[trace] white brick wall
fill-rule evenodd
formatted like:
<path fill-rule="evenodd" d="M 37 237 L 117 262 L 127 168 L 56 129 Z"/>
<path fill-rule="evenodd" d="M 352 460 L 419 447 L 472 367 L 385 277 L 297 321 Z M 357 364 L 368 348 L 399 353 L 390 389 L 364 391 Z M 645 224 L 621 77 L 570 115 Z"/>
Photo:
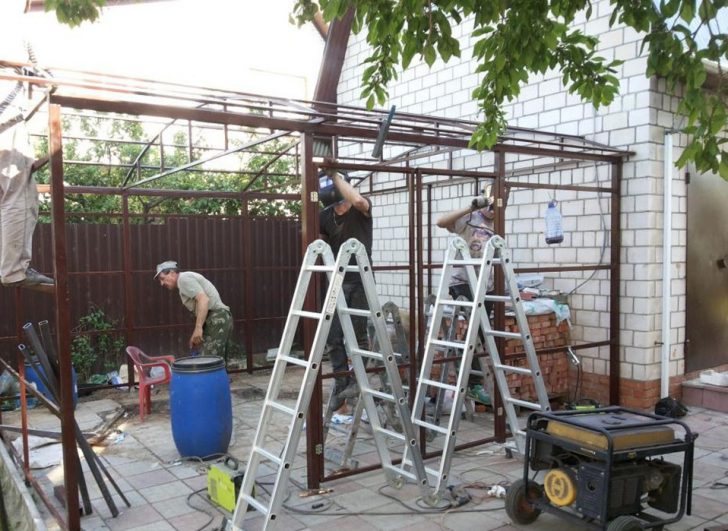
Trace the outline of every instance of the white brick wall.
<path fill-rule="evenodd" d="M 631 29 L 617 27 L 609 29 L 610 1 L 598 0 L 593 3 L 598 17 L 587 24 L 588 31 L 601 32 L 600 55 L 626 60 L 619 70 L 621 92 L 609 108 L 597 110 L 565 91 L 557 71 L 534 76 L 517 99 L 505 106 L 510 125 L 585 136 L 589 139 L 636 152 L 623 166 L 620 307 L 621 376 L 643 380 L 659 378 L 659 349 L 654 346 L 660 334 L 663 157 L 662 148 L 664 128 L 674 127 L 677 98 L 666 95 L 665 82 L 645 79 L 646 57 L 637 57 L 642 38 Z M 556 264 L 598 263 L 609 259 L 610 198 L 590 193 L 513 189 L 506 215 L 506 230 L 516 267 Z M 462 58 L 436 64 L 431 71 L 425 64 L 415 64 L 389 87 L 390 100 L 385 107 L 394 104 L 402 112 L 426 113 L 454 118 L 478 119 L 477 105 L 469 97 L 480 80 L 470 59 L 474 41 L 469 34 L 473 23 L 466 21 L 453 33 L 461 39 Z M 600 341 L 608 338 L 608 274 L 598 270 L 588 282 L 591 272 L 546 274 L 546 286 L 569 292 L 573 318 L 572 336 L 577 340 Z M 671 329 L 672 376 L 684 368 L 683 345 L 685 334 L 686 187 L 680 179 L 673 180 L 673 289 Z M 376 195 L 374 261 L 378 264 L 406 263 L 408 220 L 405 193 Z M 450 236 L 434 224 L 440 215 L 467 204 L 473 192 L 472 183 L 432 187 L 433 258 L 440 261 Z M 367 51 L 362 35 L 351 38 L 339 88 L 339 103 L 361 106 L 359 83 Z M 579 167 L 517 177 L 524 182 L 609 185 L 609 168 L 583 164 Z M 492 156 L 462 150 L 433 160 L 419 159 L 415 164 L 492 171 Z M 551 197 L 558 199 L 566 237 L 560 246 L 545 246 L 542 235 L 546 205 Z M 408 274 L 382 273 L 377 275 L 380 294 L 403 306 L 408 303 Z M 607 374 L 608 348 L 579 350 L 584 359 L 584 371 Z M 535 164 L 555 161 L 509 156 L 507 169 L 530 168 Z M 375 188 L 389 180 L 404 182 L 403 177 L 376 175 Z M 675 136 L 676 144 L 684 145 L 685 139 Z"/>

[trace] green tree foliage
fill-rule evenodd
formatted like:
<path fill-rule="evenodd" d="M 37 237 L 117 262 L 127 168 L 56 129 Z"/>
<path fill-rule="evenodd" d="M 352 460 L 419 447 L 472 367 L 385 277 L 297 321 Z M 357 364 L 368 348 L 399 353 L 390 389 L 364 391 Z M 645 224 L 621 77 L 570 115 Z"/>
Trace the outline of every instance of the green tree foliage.
<path fill-rule="evenodd" d="M 102 115 L 64 118 L 64 179 L 69 185 L 120 188 L 124 183 L 131 167 L 138 159 L 139 169 L 130 174 L 129 184 L 184 165 L 193 160 L 204 158 L 215 152 L 207 146 L 205 133 L 196 133 L 191 151 L 186 130 L 171 130 L 164 137 L 163 150 L 156 141 L 139 159 L 155 126 L 131 120 L 112 119 Z M 174 173 L 151 182 L 143 188 L 237 192 L 244 190 L 300 194 L 300 180 L 296 174 L 292 156 L 276 158 L 276 154 L 289 146 L 285 142 L 274 141 L 259 145 L 257 151 L 232 154 L 220 159 L 218 166 L 225 164 L 240 168 L 239 172 L 205 171 L 202 166 Z M 141 215 L 133 218 L 133 222 L 142 223 L 153 221 L 159 214 L 203 214 L 232 216 L 242 214 L 242 201 L 238 198 L 186 198 L 143 196 L 131 196 L 129 202 L 130 213 Z M 86 194 L 67 194 L 65 208 L 68 213 L 77 213 L 69 220 L 77 222 L 115 223 L 120 217 L 89 215 L 95 213 L 122 213 L 122 201 L 120 195 Z M 300 202 L 253 200 L 248 204 L 248 213 L 254 216 L 288 216 L 300 214 Z M 39 183 L 49 183 L 49 169 L 45 167 L 36 176 Z M 38 156 L 47 152 L 47 139 L 42 137 L 37 147 Z M 40 207 L 44 222 L 48 219 L 50 203 L 45 201 Z M 241 145 L 250 138 L 231 139 L 231 148 Z"/>
<path fill-rule="evenodd" d="M 71 27 L 79 26 L 85 20 L 94 21 L 100 16 L 100 8 L 106 4 L 106 0 L 45 0 L 45 11 L 51 11 L 55 10 L 58 21 L 67 24 Z"/>
<path fill-rule="evenodd" d="M 431 67 L 439 57 L 444 62 L 461 55 L 460 43 L 453 37 L 452 26 L 471 16 L 475 40 L 473 52 L 477 72 L 482 74 L 482 82 L 472 93 L 484 117 L 472 137 L 471 145 L 478 149 L 493 147 L 506 125 L 503 105 L 517 97 L 531 74 L 555 70 L 561 73 L 564 85 L 596 108 L 610 104 L 619 91 L 619 81 L 616 74 L 621 61 L 606 59 L 598 54 L 599 36 L 585 34 L 573 21 L 593 19 L 595 15 L 589 0 L 297 0 L 292 14 L 299 24 L 310 21 L 319 8 L 327 22 L 341 16 L 351 7 L 357 9 L 353 28 L 356 33 L 366 30 L 366 39 L 371 48 L 362 77 L 362 96 L 368 107 L 385 104 L 388 97 L 387 84 L 397 78 L 397 68 L 406 69 L 417 55 Z M 685 118 L 682 130 L 690 135 L 690 142 L 677 163 L 681 167 L 692 160 L 699 171 L 714 171 L 728 181 L 728 153 L 725 149 L 726 89 L 724 85 L 710 91 L 705 90 L 706 71 L 704 61 L 718 63 L 726 60 L 728 52 L 727 36 L 717 26 L 718 11 L 728 5 L 727 0 L 611 0 L 610 27 L 620 23 L 643 34 L 642 52 L 648 55 L 646 75 L 664 77 L 670 90 L 683 93 L 678 110 Z"/>

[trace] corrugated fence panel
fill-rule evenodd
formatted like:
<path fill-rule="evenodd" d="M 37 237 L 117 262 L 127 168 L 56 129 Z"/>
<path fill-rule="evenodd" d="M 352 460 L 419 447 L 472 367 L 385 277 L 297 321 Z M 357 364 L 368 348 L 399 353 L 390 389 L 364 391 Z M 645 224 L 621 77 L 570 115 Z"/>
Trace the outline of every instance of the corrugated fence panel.
<path fill-rule="evenodd" d="M 116 224 L 71 224 L 67 226 L 68 259 L 72 320 L 73 325 L 94 306 L 101 308 L 124 334 L 129 332 L 131 341 L 152 355 L 167 353 L 186 355 L 194 318 L 183 306 L 176 292 L 168 292 L 153 278 L 156 264 L 165 260 L 177 260 L 182 270 L 191 270 L 203 274 L 217 287 L 223 301 L 230 306 L 235 322 L 234 341 L 242 347 L 245 343 L 244 330 L 246 274 L 252 275 L 249 313 L 251 338 L 254 354 L 278 346 L 300 267 L 301 251 L 299 220 L 280 218 L 250 219 L 251 242 L 245 242 L 243 217 L 224 218 L 197 216 L 181 216 L 167 219 L 164 224 L 134 223 L 130 225 L 131 247 L 130 291 L 133 307 L 129 313 L 131 322 L 126 324 L 123 226 Z M 16 290 L 0 288 L 0 354 L 7 360 L 15 358 L 17 328 L 27 321 L 54 320 L 54 297 L 22 289 L 16 302 Z M 39 223 L 34 236 L 33 265 L 44 273 L 53 273 L 51 226 Z M 252 272 L 245 271 L 245 252 L 250 252 Z"/>

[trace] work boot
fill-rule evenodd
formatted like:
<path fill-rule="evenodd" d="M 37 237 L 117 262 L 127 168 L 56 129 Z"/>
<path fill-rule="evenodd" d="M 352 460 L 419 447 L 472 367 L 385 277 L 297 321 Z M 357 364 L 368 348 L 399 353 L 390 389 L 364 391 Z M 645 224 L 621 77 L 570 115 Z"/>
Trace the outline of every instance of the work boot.
<path fill-rule="evenodd" d="M 27 278 L 16 282 L 4 284 L 4 286 L 13 288 L 18 287 L 33 289 L 37 289 L 41 291 L 53 290 L 55 285 L 54 280 L 53 279 L 42 274 L 30 266 L 25 273 Z"/>
<path fill-rule="evenodd" d="M 491 404 L 490 398 L 488 394 L 484 389 L 482 385 L 478 384 L 470 388 L 467 393 L 467 396 L 476 401 L 482 404 L 487 405 Z"/>
<path fill-rule="evenodd" d="M 355 380 L 349 380 L 348 385 L 342 390 L 337 395 L 345 399 L 356 398 L 359 394 L 359 389 L 357 384 Z"/>
<path fill-rule="evenodd" d="M 339 394 L 335 394 L 335 390 L 329 401 L 329 407 L 332 413 L 334 413 L 340 409 L 345 403 L 345 398 L 340 396 Z"/>

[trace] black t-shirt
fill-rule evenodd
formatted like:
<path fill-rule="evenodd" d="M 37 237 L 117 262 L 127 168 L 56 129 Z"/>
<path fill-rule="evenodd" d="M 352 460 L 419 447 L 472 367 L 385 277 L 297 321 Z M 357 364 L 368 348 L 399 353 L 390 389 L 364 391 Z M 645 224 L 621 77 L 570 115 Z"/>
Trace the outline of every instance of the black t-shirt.
<path fill-rule="evenodd" d="M 350 238 L 356 238 L 364 245 L 371 264 L 371 258 L 373 223 L 371 215 L 372 209 L 371 201 L 366 197 L 369 207 L 368 216 L 352 206 L 344 215 L 335 214 L 334 206 L 320 211 L 320 233 L 325 237 L 335 256 L 338 254 L 340 246 Z M 359 274 L 348 273 L 345 278 L 347 282 L 358 280 Z"/>

